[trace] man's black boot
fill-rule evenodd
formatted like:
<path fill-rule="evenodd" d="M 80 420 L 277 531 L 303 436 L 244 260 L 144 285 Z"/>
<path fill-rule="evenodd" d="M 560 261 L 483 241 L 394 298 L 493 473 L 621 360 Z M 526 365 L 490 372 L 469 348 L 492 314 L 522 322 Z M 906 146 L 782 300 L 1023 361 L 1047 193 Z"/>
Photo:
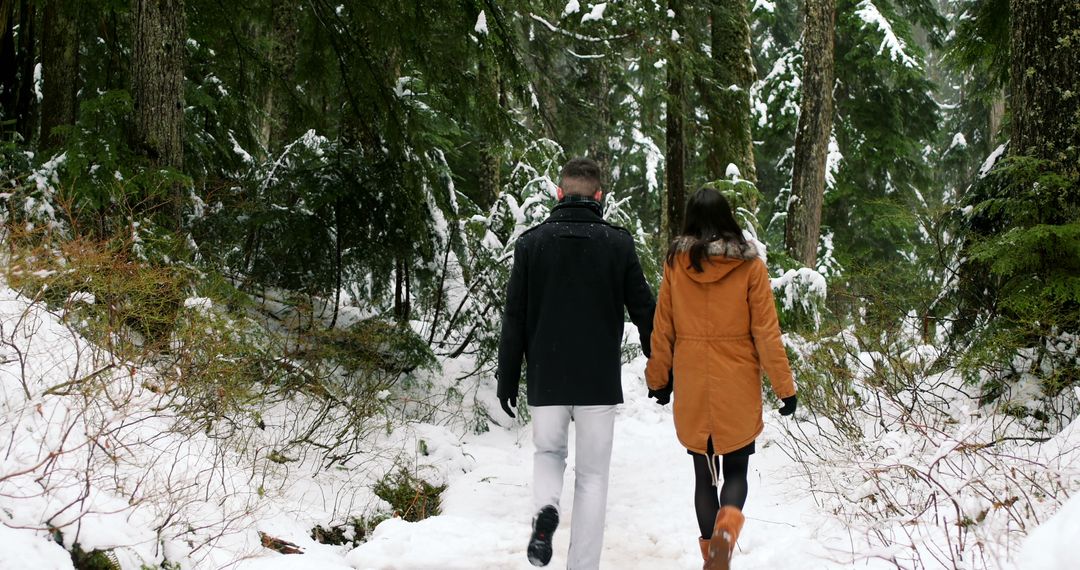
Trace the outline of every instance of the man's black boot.
<path fill-rule="evenodd" d="M 527 550 L 528 560 L 535 566 L 545 566 L 550 562 L 552 555 L 552 538 L 559 521 L 558 510 L 552 505 L 547 505 L 538 512 L 533 521 L 533 531 Z"/>

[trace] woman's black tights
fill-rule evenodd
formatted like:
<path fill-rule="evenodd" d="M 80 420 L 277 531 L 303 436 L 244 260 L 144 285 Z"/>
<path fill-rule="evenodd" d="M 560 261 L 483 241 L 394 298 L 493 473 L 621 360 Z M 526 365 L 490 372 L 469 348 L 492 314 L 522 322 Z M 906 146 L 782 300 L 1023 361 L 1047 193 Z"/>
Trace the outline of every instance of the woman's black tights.
<path fill-rule="evenodd" d="M 737 456 L 723 456 L 722 465 L 722 475 L 723 481 L 718 500 L 717 489 L 713 485 L 713 477 L 709 467 L 709 459 L 704 455 L 693 454 L 695 474 L 695 508 L 702 538 L 711 538 L 714 522 L 720 506 L 735 506 L 741 510 L 744 506 L 748 491 L 747 479 L 749 455 Z"/>

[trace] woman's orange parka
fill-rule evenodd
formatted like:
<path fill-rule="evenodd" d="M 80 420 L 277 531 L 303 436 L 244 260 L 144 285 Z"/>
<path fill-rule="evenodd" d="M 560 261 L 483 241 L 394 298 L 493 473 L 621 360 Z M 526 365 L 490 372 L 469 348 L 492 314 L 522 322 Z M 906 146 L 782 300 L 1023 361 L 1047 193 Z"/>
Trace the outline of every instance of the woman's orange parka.
<path fill-rule="evenodd" d="M 739 449 L 755 440 L 763 429 L 761 382 L 762 372 L 767 373 L 776 397 L 783 398 L 794 395 L 796 390 L 783 344 L 767 269 L 754 244 L 723 240 L 711 242 L 708 246 L 709 258 L 702 263 L 702 273 L 690 268 L 688 251 L 694 242 L 693 238 L 681 237 L 675 243 L 677 251 L 673 264 L 665 264 L 651 339 L 651 356 L 646 369 L 646 380 L 652 390 L 666 387 L 672 368 L 675 381 L 674 418 L 678 439 L 691 452 L 706 454 L 708 438 L 712 437 L 713 453 L 720 455 Z"/>

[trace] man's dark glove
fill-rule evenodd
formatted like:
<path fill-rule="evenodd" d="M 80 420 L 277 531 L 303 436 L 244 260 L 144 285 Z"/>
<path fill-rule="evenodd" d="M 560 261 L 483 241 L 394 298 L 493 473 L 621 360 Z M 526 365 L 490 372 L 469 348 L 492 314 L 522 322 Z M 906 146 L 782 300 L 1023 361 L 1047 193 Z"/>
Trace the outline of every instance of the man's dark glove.
<path fill-rule="evenodd" d="M 797 399 L 796 395 L 793 395 L 782 399 L 783 405 L 779 410 L 779 413 L 783 416 L 787 416 L 791 415 L 795 412 L 797 405 Z"/>
<path fill-rule="evenodd" d="M 511 408 L 516 408 L 516 404 L 517 400 L 516 396 L 512 396 L 508 397 L 498 397 L 502 408 L 512 419 L 516 417 Z"/>
<path fill-rule="evenodd" d="M 658 390 L 648 389 L 648 397 L 656 399 L 658 405 L 662 406 L 669 403 L 673 390 L 673 373 L 669 371 L 669 382 L 665 387 Z"/>

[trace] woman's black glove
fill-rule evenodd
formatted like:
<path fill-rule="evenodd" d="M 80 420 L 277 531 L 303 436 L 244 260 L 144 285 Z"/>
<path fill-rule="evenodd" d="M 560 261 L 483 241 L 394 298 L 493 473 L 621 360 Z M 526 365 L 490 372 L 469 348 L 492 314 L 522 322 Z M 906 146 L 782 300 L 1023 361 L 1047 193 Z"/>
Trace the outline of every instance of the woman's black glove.
<path fill-rule="evenodd" d="M 797 399 L 796 395 L 793 395 L 782 399 L 783 405 L 779 410 L 779 413 L 783 416 L 787 416 L 791 415 L 795 412 L 797 405 Z"/>
<path fill-rule="evenodd" d="M 669 382 L 665 387 L 658 390 L 648 389 L 648 397 L 657 399 L 657 404 L 662 406 L 669 403 L 673 390 L 673 373 L 669 370 Z"/>

